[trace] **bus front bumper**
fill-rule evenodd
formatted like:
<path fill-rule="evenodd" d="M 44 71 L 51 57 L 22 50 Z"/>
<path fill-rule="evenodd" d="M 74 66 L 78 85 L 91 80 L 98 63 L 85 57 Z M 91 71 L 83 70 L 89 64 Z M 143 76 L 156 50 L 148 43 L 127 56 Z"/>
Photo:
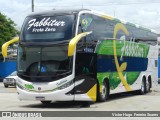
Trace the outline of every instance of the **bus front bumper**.
<path fill-rule="evenodd" d="M 59 101 L 72 101 L 74 98 L 75 97 L 71 94 L 65 94 L 73 88 L 73 86 L 71 86 L 62 90 L 59 90 L 51 92 L 34 92 L 28 91 L 21 89 L 18 87 L 17 86 L 18 99 L 21 100 L 31 100 L 46 101 L 54 101 L 52 102 Z"/>

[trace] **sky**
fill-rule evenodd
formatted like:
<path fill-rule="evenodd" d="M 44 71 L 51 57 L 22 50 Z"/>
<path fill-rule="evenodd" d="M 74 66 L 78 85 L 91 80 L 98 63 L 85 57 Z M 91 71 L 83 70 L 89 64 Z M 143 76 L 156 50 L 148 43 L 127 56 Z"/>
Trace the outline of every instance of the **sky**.
<path fill-rule="evenodd" d="M 61 9 L 80 8 L 84 8 L 94 10 L 100 12 L 102 12 L 120 19 L 141 25 L 145 27 L 153 29 L 160 33 L 160 0 L 34 0 L 35 10 L 35 12 L 54 9 Z M 28 14 L 32 12 L 31 9 L 31 1 L 33 0 L 0 0 L 0 12 L 4 14 L 8 17 L 12 19 L 17 24 L 17 28 L 21 28 L 23 22 L 25 18 Z"/>

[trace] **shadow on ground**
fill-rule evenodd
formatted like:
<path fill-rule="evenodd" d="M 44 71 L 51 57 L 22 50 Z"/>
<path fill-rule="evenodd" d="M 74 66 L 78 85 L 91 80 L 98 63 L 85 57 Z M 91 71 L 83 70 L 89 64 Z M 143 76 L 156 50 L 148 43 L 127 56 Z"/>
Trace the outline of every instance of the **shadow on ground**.
<path fill-rule="evenodd" d="M 51 108 L 62 109 L 66 108 L 65 109 L 69 108 L 67 109 L 72 108 L 78 108 L 76 109 L 81 108 L 87 108 L 91 106 L 89 105 L 98 104 L 103 104 L 103 102 L 98 102 L 94 103 L 90 102 L 86 102 L 78 101 L 80 102 L 75 101 L 71 101 L 67 102 L 69 101 L 59 102 L 55 102 L 48 104 L 42 104 L 42 103 L 37 101 L 37 104 L 33 103 L 35 104 L 24 105 L 20 107 L 26 108 L 24 107 L 29 108 Z M 136 92 L 122 93 L 114 94 L 110 95 L 110 98 L 105 102 L 110 102 L 116 100 L 114 101 L 119 101 L 117 100 L 126 98 L 131 97 L 132 97 L 139 94 L 138 91 L 134 91 Z"/>

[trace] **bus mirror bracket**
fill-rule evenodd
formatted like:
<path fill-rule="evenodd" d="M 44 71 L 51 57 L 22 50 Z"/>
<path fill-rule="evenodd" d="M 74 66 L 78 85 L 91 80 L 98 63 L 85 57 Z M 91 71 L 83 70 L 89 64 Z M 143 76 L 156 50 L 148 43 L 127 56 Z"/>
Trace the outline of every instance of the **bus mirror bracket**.
<path fill-rule="evenodd" d="M 7 56 L 7 50 L 9 45 L 11 44 L 19 41 L 19 37 L 15 37 L 15 38 L 7 42 L 2 45 L 2 54 L 4 58 L 4 61 Z"/>
<path fill-rule="evenodd" d="M 68 56 L 73 56 L 75 49 L 77 44 L 81 39 L 82 38 L 92 33 L 92 31 L 88 32 L 84 32 L 77 35 L 72 39 L 71 40 L 69 43 L 68 50 Z"/>

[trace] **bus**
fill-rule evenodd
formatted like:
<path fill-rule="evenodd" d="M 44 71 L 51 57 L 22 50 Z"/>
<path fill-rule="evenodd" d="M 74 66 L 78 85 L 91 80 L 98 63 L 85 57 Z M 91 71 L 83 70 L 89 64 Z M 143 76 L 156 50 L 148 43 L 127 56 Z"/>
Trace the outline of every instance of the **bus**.
<path fill-rule="evenodd" d="M 110 94 L 139 90 L 142 95 L 150 91 L 157 79 L 158 72 L 157 63 L 158 52 L 157 45 L 157 35 L 155 31 L 138 25 L 97 12 L 91 10 L 83 9 L 68 10 L 53 10 L 30 14 L 25 19 L 22 27 L 19 41 L 17 63 L 17 88 L 18 98 L 21 100 L 36 100 L 46 104 L 57 101 L 106 101 L 109 97 Z"/>

